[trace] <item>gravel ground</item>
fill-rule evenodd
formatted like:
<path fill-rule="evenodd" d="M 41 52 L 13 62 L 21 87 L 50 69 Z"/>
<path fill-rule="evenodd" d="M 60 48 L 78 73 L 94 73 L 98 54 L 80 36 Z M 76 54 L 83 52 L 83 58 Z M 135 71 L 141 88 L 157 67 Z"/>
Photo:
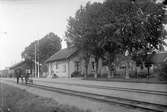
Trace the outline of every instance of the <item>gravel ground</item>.
<path fill-rule="evenodd" d="M 89 110 L 93 112 L 142 112 L 141 110 L 137 110 L 133 108 L 121 107 L 120 105 L 114 104 L 101 103 L 97 101 L 83 98 L 78 97 L 74 96 L 65 95 L 58 93 L 47 91 L 40 89 L 35 89 L 31 87 L 24 86 L 15 84 L 11 82 L 4 82 L 6 83 L 13 86 L 20 88 L 29 92 L 36 95 L 49 98 L 52 99 L 53 99 L 60 104 L 65 105 L 74 106 L 82 110 Z"/>

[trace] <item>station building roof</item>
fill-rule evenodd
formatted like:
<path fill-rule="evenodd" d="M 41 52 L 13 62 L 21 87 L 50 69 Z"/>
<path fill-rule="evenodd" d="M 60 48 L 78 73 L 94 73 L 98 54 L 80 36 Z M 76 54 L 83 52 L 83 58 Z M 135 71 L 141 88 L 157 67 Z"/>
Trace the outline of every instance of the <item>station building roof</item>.
<path fill-rule="evenodd" d="M 69 58 L 78 51 L 78 48 L 73 46 L 73 47 L 66 48 L 61 50 L 57 52 L 48 59 L 47 58 L 46 63 L 57 61 L 64 60 Z"/>

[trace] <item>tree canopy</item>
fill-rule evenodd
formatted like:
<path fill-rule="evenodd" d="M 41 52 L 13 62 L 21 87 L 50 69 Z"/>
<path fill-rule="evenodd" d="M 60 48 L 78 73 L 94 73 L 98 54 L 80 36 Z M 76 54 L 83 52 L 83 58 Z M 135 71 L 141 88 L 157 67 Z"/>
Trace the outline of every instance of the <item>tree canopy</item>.
<path fill-rule="evenodd" d="M 166 6 L 161 3 L 156 3 L 155 1 L 149 0 L 135 0 L 135 2 L 131 2 L 130 0 L 123 0 L 127 2 L 118 2 L 119 0 L 117 2 L 108 0 L 105 3 L 106 6 L 112 10 L 116 19 L 115 23 L 118 25 L 117 29 L 119 32 L 118 34 L 124 49 L 129 51 L 130 54 L 135 53 L 141 51 L 147 51 L 156 49 L 160 49 L 160 46 L 164 44 L 165 35 L 166 35 L 163 24 L 166 22 L 164 21 L 165 15 L 165 7 Z"/>
<path fill-rule="evenodd" d="M 43 64 L 46 59 L 47 59 L 56 52 L 60 50 L 61 48 L 61 41 L 60 37 L 59 37 L 53 33 L 50 33 L 48 34 L 41 39 L 39 40 L 37 40 L 33 42 L 27 47 L 25 49 L 22 53 L 22 57 L 27 60 L 35 61 L 35 48 L 36 50 L 36 57 L 38 62 L 40 62 L 40 64 Z"/>
<path fill-rule="evenodd" d="M 163 24 L 165 23 L 164 18 L 166 18 L 165 11 L 164 7 L 166 6 L 161 3 L 156 3 L 155 1 L 151 0 L 111 0 L 107 0 L 103 3 L 92 3 L 94 4 L 87 3 L 86 7 L 81 6 L 79 10 L 76 13 L 75 17 L 71 17 L 69 18 L 67 30 L 66 35 L 74 44 L 79 46 L 85 48 L 85 45 L 94 50 L 95 50 L 96 47 L 100 48 L 101 46 L 109 41 L 115 41 L 121 45 L 122 45 L 122 49 L 128 50 L 130 52 L 138 51 L 141 49 L 150 49 L 159 49 L 162 44 L 166 44 L 163 41 L 165 38 L 166 33 L 165 32 Z M 102 41 L 102 40 L 106 40 L 107 41 Z M 106 42 L 104 43 L 102 44 L 102 42 Z"/>
<path fill-rule="evenodd" d="M 109 18 L 107 16 L 109 15 L 109 11 L 108 13 L 107 10 L 101 3 L 97 3 L 91 4 L 89 1 L 85 7 L 82 7 L 82 5 L 78 11 L 77 11 L 75 16 L 74 18 L 72 17 L 69 18 L 68 26 L 67 30 L 66 35 L 73 43 L 76 46 L 80 48 L 87 54 L 87 52 L 95 57 L 95 59 L 96 63 L 98 63 L 98 60 L 99 58 L 103 56 L 104 52 L 102 45 L 103 44 L 101 40 L 105 39 L 101 35 L 101 27 L 107 22 Z M 98 68 L 98 64 L 97 64 L 96 65 L 96 68 Z"/>
<path fill-rule="evenodd" d="M 71 43 L 88 52 L 96 58 L 103 57 L 104 53 L 108 52 L 110 54 L 109 57 L 113 56 L 118 53 L 124 55 L 126 51 L 131 56 L 138 54 L 146 54 L 156 49 L 159 50 L 161 49 L 163 45 L 167 45 L 164 41 L 166 34 L 164 27 L 165 22 L 166 23 L 165 5 L 162 3 L 157 3 L 156 0 L 107 0 L 102 3 L 96 3 L 98 2 L 92 3 L 88 2 L 85 7 L 81 6 L 79 10 L 76 12 L 75 17 L 70 17 L 68 21 L 67 32 L 66 30 L 67 42 L 69 39 Z M 110 61 L 114 61 L 111 58 Z"/>

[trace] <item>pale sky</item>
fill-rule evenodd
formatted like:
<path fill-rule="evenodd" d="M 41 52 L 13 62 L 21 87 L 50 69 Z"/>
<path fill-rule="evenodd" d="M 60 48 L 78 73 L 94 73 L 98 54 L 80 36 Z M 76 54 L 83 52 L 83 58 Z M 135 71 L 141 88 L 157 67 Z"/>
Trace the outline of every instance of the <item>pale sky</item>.
<path fill-rule="evenodd" d="M 62 38 L 64 37 L 64 33 L 66 30 L 67 18 L 68 20 L 69 16 L 74 16 L 76 10 L 80 8 L 80 5 L 84 5 L 89 1 L 93 2 L 96 1 L 101 2 L 104 0 L 0 0 L 0 70 L 10 66 L 20 61 L 21 61 L 21 53 L 24 49 L 27 46 L 33 41 L 41 38 L 50 32 L 53 32 Z M 65 47 L 65 44 L 63 44 L 63 47 Z M 7 32 L 6 34 L 3 32 Z"/>

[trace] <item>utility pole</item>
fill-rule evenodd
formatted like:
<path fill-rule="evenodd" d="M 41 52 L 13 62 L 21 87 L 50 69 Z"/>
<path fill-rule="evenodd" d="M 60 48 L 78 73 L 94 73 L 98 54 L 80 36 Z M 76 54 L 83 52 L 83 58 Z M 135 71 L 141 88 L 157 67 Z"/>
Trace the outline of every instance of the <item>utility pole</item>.
<path fill-rule="evenodd" d="M 40 65 L 39 60 L 39 39 L 38 41 L 38 64 L 37 62 L 38 66 L 38 79 L 39 77 L 39 66 L 40 68 L 39 63 Z"/>
<path fill-rule="evenodd" d="M 36 70 L 37 72 L 36 63 L 36 42 L 35 45 L 35 78 L 36 76 Z"/>

